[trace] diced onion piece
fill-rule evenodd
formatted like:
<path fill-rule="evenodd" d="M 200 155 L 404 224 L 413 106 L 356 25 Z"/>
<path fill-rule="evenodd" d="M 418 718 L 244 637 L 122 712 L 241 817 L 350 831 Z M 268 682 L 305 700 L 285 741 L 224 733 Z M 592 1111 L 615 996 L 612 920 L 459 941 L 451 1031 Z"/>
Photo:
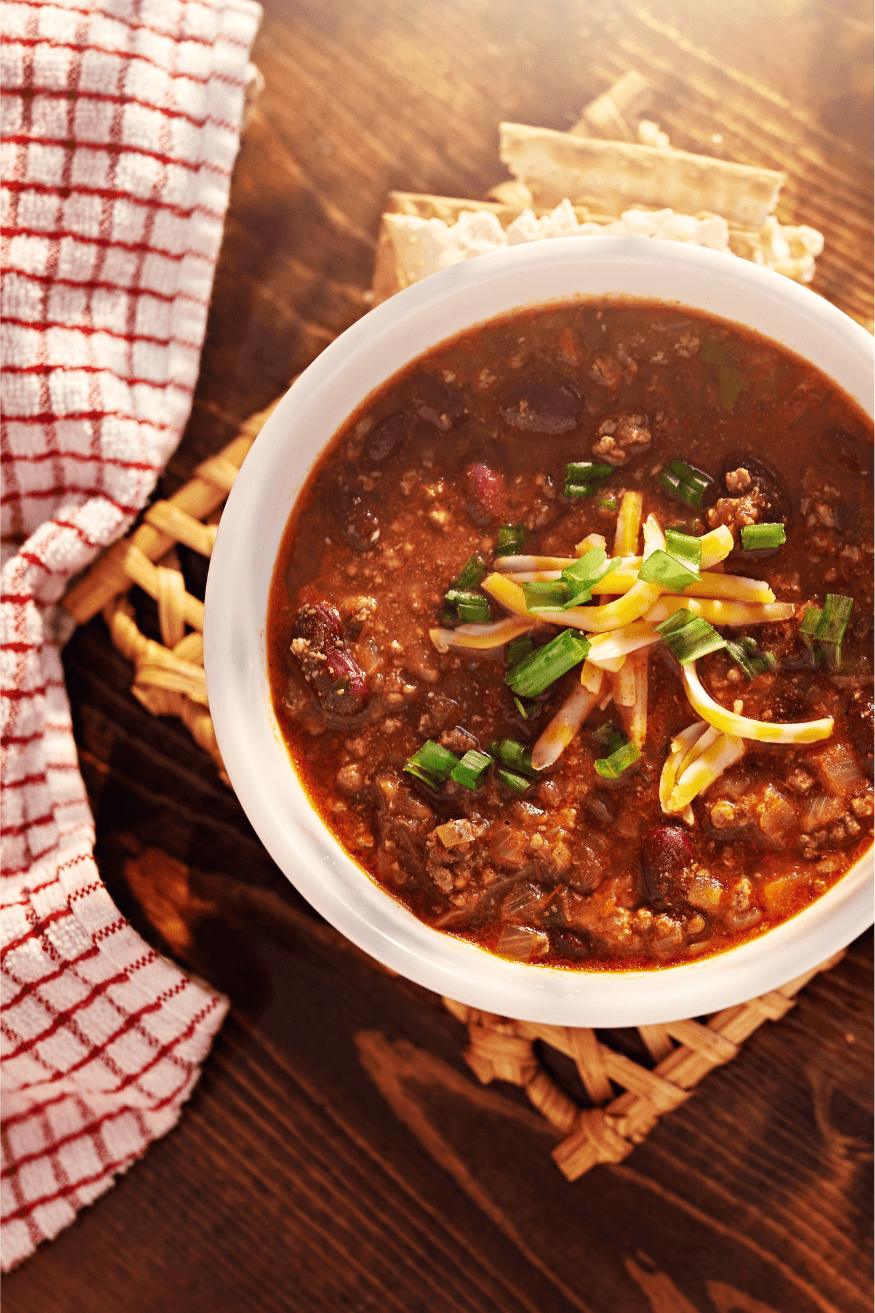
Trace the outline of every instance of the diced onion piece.
<path fill-rule="evenodd" d="M 685 764 L 666 807 L 667 812 L 681 811 L 699 794 L 718 778 L 720 774 L 744 755 L 745 745 L 743 738 L 722 734 L 689 765 Z"/>
<path fill-rule="evenodd" d="M 531 618 L 526 621 L 508 617 L 490 624 L 479 624 L 461 625 L 454 629 L 442 628 L 433 628 L 429 630 L 431 641 L 438 652 L 444 653 L 451 649 L 466 649 L 485 650 L 497 648 L 530 631 L 534 626 L 535 621 Z"/>
<path fill-rule="evenodd" d="M 541 771 L 557 760 L 576 734 L 597 702 L 601 689 L 593 693 L 580 684 L 568 697 L 553 717 L 532 748 L 531 758 L 533 767 Z"/>
<path fill-rule="evenodd" d="M 527 617 L 529 614 L 522 588 L 500 573 L 493 572 L 484 579 L 481 586 L 483 590 L 491 595 L 504 607 L 517 615 Z"/>
<path fill-rule="evenodd" d="M 731 530 L 724 524 L 702 536 L 702 556 L 700 569 L 706 570 L 723 560 L 731 553 L 735 545 L 735 541 Z"/>
<path fill-rule="evenodd" d="M 545 932 L 506 923 L 495 945 L 495 952 L 500 956 L 527 963 L 534 957 L 541 957 L 549 951 L 549 937 Z"/>
<path fill-rule="evenodd" d="M 519 571 L 533 571 L 554 570 L 559 571 L 574 564 L 577 558 L 571 557 L 537 556 L 533 555 L 511 555 L 498 559 L 495 563 L 495 569 L 504 574 L 512 574 Z"/>
<path fill-rule="evenodd" d="M 596 665 L 605 666 L 607 660 L 645 648 L 659 641 L 660 637 L 654 626 L 645 621 L 637 621 L 606 633 L 598 634 L 591 639 L 588 660 Z"/>
<path fill-rule="evenodd" d="M 622 556 L 631 555 L 636 552 L 643 507 L 643 496 L 641 492 L 626 491 L 622 500 L 616 526 L 614 546 L 614 554 Z"/>
<path fill-rule="evenodd" d="M 604 672 L 600 667 L 591 662 L 588 656 L 584 662 L 581 669 L 581 684 L 594 694 L 598 694 L 601 690 L 604 677 Z"/>
<path fill-rule="evenodd" d="M 668 756 L 662 770 L 659 787 L 659 798 L 663 811 L 667 810 L 666 805 L 675 785 L 682 766 L 693 745 L 709 730 L 706 721 L 700 720 L 687 727 L 672 739 Z"/>
<path fill-rule="evenodd" d="M 775 602 L 760 604 L 710 598 L 697 598 L 686 595 L 678 597 L 662 596 L 644 616 L 646 621 L 655 625 L 663 622 L 682 608 L 714 625 L 741 626 L 787 620 L 795 615 L 795 607 L 793 603 Z"/>
<path fill-rule="evenodd" d="M 700 716 L 727 735 L 769 743 L 798 744 L 818 741 L 829 737 L 833 733 L 834 721 L 832 717 L 793 724 L 757 721 L 729 711 L 711 698 L 700 682 L 696 668 L 697 662 L 693 661 L 681 668 L 681 674 L 690 703 Z"/>

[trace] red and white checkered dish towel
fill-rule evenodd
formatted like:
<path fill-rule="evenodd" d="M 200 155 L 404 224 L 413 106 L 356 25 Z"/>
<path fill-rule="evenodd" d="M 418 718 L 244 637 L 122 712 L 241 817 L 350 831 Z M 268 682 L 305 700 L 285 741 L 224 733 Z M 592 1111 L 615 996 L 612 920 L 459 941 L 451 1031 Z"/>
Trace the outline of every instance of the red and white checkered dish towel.
<path fill-rule="evenodd" d="M 7 1270 L 67 1224 L 176 1121 L 228 1004 L 149 948 L 119 914 L 102 883 L 92 853 L 94 827 L 77 764 L 53 608 L 70 578 L 128 529 L 177 443 L 189 413 L 240 128 L 245 71 L 261 8 L 247 0 L 23 0 L 2 4 L 3 465 L 2 710 L 2 1266 Z"/>

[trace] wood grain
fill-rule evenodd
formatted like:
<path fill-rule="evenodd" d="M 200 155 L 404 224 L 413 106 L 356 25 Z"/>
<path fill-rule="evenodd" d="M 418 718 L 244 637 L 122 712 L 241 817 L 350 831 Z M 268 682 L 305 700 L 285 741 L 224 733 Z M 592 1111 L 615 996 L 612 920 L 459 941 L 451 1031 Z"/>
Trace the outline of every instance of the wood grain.
<path fill-rule="evenodd" d="M 78 632 L 64 655 L 82 767 L 96 816 L 100 867 L 120 908 L 150 940 L 229 992 L 233 1010 L 178 1127 L 64 1233 L 5 1280 L 10 1313 L 167 1313 L 392 1311 L 415 1313 L 866 1313 L 871 1306 L 871 934 L 855 943 L 840 966 L 812 982 L 786 1019 L 762 1026 L 735 1060 L 716 1072 L 620 1166 L 604 1167 L 569 1185 L 549 1158 L 558 1138 L 512 1086 L 480 1087 L 462 1060 L 466 1032 L 435 997 L 379 968 L 318 919 L 274 866 L 209 760 L 176 721 L 151 719 L 129 694 L 130 672 L 97 617 Z M 654 84 L 653 115 L 678 146 L 787 171 L 780 219 L 819 226 L 827 238 L 814 289 L 871 324 L 871 13 L 861 0 L 612 1 L 522 0 L 268 0 L 254 56 L 267 82 L 238 158 L 191 423 L 159 489 L 171 494 L 366 308 L 379 215 L 388 189 L 477 197 L 502 178 L 495 125 L 502 119 L 567 129 L 585 104 L 629 68 Z M 557 1082 L 577 1098 L 572 1061 L 544 1053 Z M 134 598 L 145 624 L 158 622 L 144 598 Z"/>

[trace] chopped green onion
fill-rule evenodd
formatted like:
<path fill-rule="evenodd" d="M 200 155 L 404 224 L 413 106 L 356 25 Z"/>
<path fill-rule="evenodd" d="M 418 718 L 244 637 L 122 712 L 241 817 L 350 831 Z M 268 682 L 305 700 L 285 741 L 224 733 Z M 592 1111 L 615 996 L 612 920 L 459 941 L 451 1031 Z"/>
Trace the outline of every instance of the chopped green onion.
<path fill-rule="evenodd" d="M 459 757 L 433 740 L 427 740 L 405 763 L 404 770 L 423 781 L 435 790 L 448 778 L 459 762 Z"/>
<path fill-rule="evenodd" d="M 530 711 L 519 697 L 515 696 L 513 700 L 519 714 L 525 720 L 529 719 Z"/>
<path fill-rule="evenodd" d="M 597 772 L 602 778 L 611 779 L 617 779 L 625 770 L 636 762 L 641 756 L 641 751 L 635 744 L 628 742 L 605 758 L 596 760 L 594 764 Z"/>
<path fill-rule="evenodd" d="M 677 534 L 683 534 L 687 536 L 696 536 L 696 532 L 699 526 L 697 521 L 694 519 L 685 521 L 669 526 L 665 527 L 666 537 L 670 531 Z"/>
<path fill-rule="evenodd" d="M 708 475 L 678 459 L 674 459 L 659 477 L 659 485 L 671 495 L 697 508 L 701 506 L 706 493 L 714 487 L 714 482 Z"/>
<path fill-rule="evenodd" d="M 691 584 L 701 579 L 701 575 L 697 570 L 693 570 L 663 550 L 654 550 L 643 562 L 638 573 L 638 579 L 660 584 L 663 589 L 676 593 L 682 593 Z"/>
<path fill-rule="evenodd" d="M 824 652 L 828 666 L 832 669 L 839 669 L 841 665 L 841 645 L 853 605 L 853 599 L 842 595 L 827 594 L 824 607 L 814 635 L 815 640 Z"/>
<path fill-rule="evenodd" d="M 467 623 L 488 623 L 491 619 L 491 612 L 488 600 L 485 596 L 467 589 L 450 588 L 445 596 L 445 601 L 456 608 L 460 620 Z"/>
<path fill-rule="evenodd" d="M 543 609 L 560 610 L 568 600 L 570 594 L 569 585 L 562 581 L 537 582 L 521 584 L 527 607 L 530 611 Z"/>
<path fill-rule="evenodd" d="M 531 753 L 524 743 L 513 739 L 504 739 L 490 744 L 490 751 L 504 766 L 509 767 L 522 774 L 537 778 L 539 772 L 532 766 Z"/>
<path fill-rule="evenodd" d="M 593 590 L 599 581 L 614 569 L 620 562 L 619 556 L 608 560 L 604 548 L 596 547 L 591 549 L 572 565 L 562 571 L 562 580 L 570 587 L 571 595 L 564 604 L 566 608 L 583 604 L 591 600 Z"/>
<path fill-rule="evenodd" d="M 725 640 L 726 649 L 735 662 L 739 665 L 750 680 L 775 668 L 778 662 L 773 654 L 760 649 L 754 638 L 747 636 L 742 636 L 737 640 L 729 639 Z"/>
<path fill-rule="evenodd" d="M 482 782 L 492 762 L 492 758 L 488 755 L 477 750 L 468 750 L 452 771 L 449 778 L 453 781 L 471 790 L 478 788 Z"/>
<path fill-rule="evenodd" d="M 606 496 L 598 499 L 596 504 L 599 509 L 613 510 L 619 510 L 619 504 L 615 498 Z"/>
<path fill-rule="evenodd" d="M 514 792 L 521 795 L 526 793 L 530 787 L 531 782 L 527 779 L 509 770 L 500 768 L 496 770 L 496 776 L 503 784 Z"/>
<path fill-rule="evenodd" d="M 822 608 L 812 607 L 807 607 L 802 620 L 799 625 L 798 631 L 817 665 L 821 653 L 815 646 L 815 639 L 817 628 L 823 613 Z"/>
<path fill-rule="evenodd" d="M 740 530 L 743 550 L 748 551 L 776 548 L 786 542 L 786 535 L 783 523 L 765 523 L 742 526 Z"/>
<path fill-rule="evenodd" d="M 588 462 L 569 462 L 566 467 L 564 490 L 565 497 L 573 498 L 588 497 L 593 494 L 598 486 L 609 478 L 614 471 L 614 467 L 608 464 Z"/>
<path fill-rule="evenodd" d="M 532 652 L 534 647 L 533 640 L 527 636 L 522 636 L 512 640 L 508 645 L 507 654 L 507 661 L 508 669 L 511 669 Z"/>
<path fill-rule="evenodd" d="M 585 658 L 589 650 L 589 641 L 571 630 L 566 629 L 545 646 L 536 649 L 506 674 L 506 682 L 517 695 L 530 698 L 536 697 L 569 670 Z"/>
<path fill-rule="evenodd" d="M 692 615 L 688 610 L 682 608 L 656 628 L 670 650 L 683 666 L 707 654 L 725 647 L 725 641 L 709 623 L 700 617 Z"/>
<path fill-rule="evenodd" d="M 519 554 L 522 547 L 525 533 L 525 526 L 521 524 L 505 525 L 499 527 L 497 544 L 494 553 L 495 558 Z"/>
<path fill-rule="evenodd" d="M 698 573 L 701 566 L 702 547 L 701 539 L 682 531 L 672 528 L 666 528 L 665 532 L 666 542 L 666 549 L 669 555 L 682 563 L 689 569 Z"/>
<path fill-rule="evenodd" d="M 607 755 L 611 755 L 628 741 L 625 734 L 606 720 L 592 736 L 594 742 L 605 751 Z"/>
<path fill-rule="evenodd" d="M 486 566 L 479 554 L 473 554 L 468 558 L 454 583 L 453 587 L 460 589 L 469 589 L 476 588 L 486 576 L 487 570 Z"/>

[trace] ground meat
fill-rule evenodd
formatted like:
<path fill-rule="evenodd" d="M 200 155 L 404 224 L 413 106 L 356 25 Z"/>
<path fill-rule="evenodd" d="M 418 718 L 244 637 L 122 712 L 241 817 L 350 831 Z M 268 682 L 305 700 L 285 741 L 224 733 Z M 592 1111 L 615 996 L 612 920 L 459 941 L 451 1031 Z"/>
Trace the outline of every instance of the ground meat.
<path fill-rule="evenodd" d="M 623 412 L 617 415 L 607 417 L 601 421 L 597 433 L 597 440 L 593 447 L 593 455 L 611 465 L 618 466 L 627 462 L 629 458 L 650 445 L 652 438 L 647 418 L 644 414 L 632 412 Z"/>
<path fill-rule="evenodd" d="M 731 488 L 730 481 L 739 491 L 739 495 L 719 499 L 714 506 L 709 509 L 707 514 L 709 527 L 713 529 L 725 524 L 734 531 L 742 526 L 755 524 L 764 519 L 769 507 L 769 500 L 757 481 L 752 479 L 745 470 L 739 469 L 726 476 L 727 487 Z M 742 479 L 746 476 L 746 484 Z"/>

